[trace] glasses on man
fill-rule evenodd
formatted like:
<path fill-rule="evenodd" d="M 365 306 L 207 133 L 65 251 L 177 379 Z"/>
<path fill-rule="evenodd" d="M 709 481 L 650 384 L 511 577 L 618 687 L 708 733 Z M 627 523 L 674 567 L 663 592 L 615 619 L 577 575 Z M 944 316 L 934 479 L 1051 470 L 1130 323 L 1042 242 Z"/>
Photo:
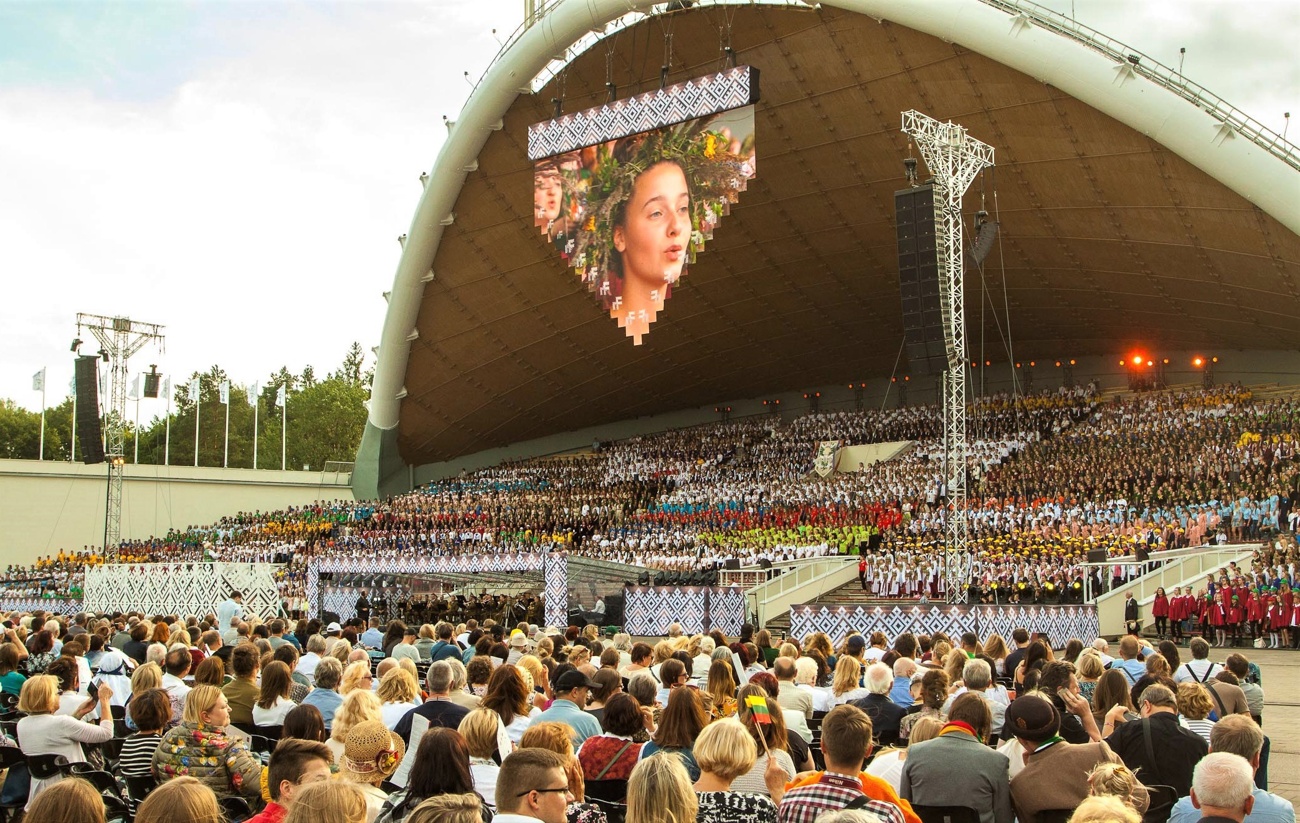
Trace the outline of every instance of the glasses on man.
<path fill-rule="evenodd" d="M 516 794 L 516 797 L 522 797 L 532 792 L 543 793 L 563 793 L 567 794 L 570 793 L 570 788 L 566 785 L 558 788 L 543 788 L 528 790 Z"/>

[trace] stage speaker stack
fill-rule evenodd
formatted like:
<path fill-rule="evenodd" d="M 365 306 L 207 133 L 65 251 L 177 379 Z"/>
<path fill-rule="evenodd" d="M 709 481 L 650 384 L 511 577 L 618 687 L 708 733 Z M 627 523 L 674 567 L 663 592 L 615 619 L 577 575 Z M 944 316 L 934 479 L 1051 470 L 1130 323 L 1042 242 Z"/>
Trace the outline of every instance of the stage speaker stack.
<path fill-rule="evenodd" d="M 144 374 L 144 383 L 143 394 L 145 398 L 155 399 L 159 398 L 160 390 L 161 375 L 155 372 L 151 372 Z"/>
<path fill-rule="evenodd" d="M 622 626 L 624 622 L 625 602 L 625 596 L 621 593 L 616 594 L 609 594 L 604 597 L 605 607 L 605 625 Z"/>
<path fill-rule="evenodd" d="M 896 226 L 904 335 L 904 344 L 910 368 L 914 373 L 941 374 L 947 368 L 936 239 L 933 185 L 925 185 L 895 192 Z"/>
<path fill-rule="evenodd" d="M 78 356 L 75 363 L 75 376 L 77 409 L 76 418 L 77 434 L 84 464 L 102 464 L 105 460 L 99 409 L 98 386 L 98 365 L 100 358 L 96 356 Z"/>
<path fill-rule="evenodd" d="M 1093 549 L 1087 551 L 1087 561 L 1090 563 L 1102 563 L 1107 561 L 1107 553 L 1105 549 Z"/>

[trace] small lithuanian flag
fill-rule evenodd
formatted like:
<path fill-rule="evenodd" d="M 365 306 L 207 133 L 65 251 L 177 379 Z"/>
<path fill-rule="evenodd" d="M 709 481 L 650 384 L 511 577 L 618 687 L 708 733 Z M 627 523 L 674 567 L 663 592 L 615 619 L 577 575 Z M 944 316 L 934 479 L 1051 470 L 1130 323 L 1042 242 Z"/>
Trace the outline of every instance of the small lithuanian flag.
<path fill-rule="evenodd" d="M 751 713 L 756 724 L 769 724 L 772 722 L 768 707 L 767 700 L 763 697 L 759 695 L 750 695 L 745 698 L 746 703 Z"/>

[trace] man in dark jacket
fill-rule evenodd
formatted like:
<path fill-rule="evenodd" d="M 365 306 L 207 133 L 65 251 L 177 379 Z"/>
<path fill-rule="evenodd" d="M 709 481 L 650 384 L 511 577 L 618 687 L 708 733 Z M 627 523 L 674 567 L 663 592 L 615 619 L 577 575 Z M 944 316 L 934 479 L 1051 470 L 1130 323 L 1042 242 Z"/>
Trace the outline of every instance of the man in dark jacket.
<path fill-rule="evenodd" d="M 1180 726 L 1176 698 L 1170 689 L 1158 684 L 1147 687 L 1141 695 L 1140 709 L 1143 720 L 1123 723 L 1105 741 L 1119 755 L 1130 770 L 1140 769 L 1144 785 L 1166 785 L 1174 788 L 1179 797 L 1187 796 L 1191 789 L 1194 766 L 1208 753 L 1208 745 L 1202 737 Z"/>
<path fill-rule="evenodd" d="M 866 688 L 872 693 L 865 697 L 850 702 L 861 709 L 871 718 L 876 744 L 880 747 L 890 746 L 897 742 L 901 720 L 907 713 L 906 709 L 897 705 L 888 697 L 894 683 L 893 672 L 889 667 L 877 662 L 868 667 L 864 679 Z"/>

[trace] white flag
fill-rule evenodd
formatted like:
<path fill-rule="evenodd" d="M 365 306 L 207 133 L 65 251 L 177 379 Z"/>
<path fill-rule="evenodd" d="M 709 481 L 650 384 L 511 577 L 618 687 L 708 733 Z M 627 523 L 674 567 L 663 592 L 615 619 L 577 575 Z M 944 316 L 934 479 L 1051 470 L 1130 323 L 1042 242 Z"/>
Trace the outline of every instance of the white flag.
<path fill-rule="evenodd" d="M 73 376 L 70 380 L 69 385 L 69 389 L 71 393 L 75 395 L 76 391 L 76 379 L 75 372 Z"/>
<path fill-rule="evenodd" d="M 282 384 L 277 391 L 276 400 L 276 405 L 284 408 L 286 401 L 286 386 Z"/>
<path fill-rule="evenodd" d="M 137 375 L 132 382 L 129 394 L 127 400 L 136 400 L 140 399 L 140 375 Z"/>
<path fill-rule="evenodd" d="M 219 402 L 223 404 L 229 404 L 229 396 L 230 384 L 228 380 L 226 381 L 222 381 L 219 388 Z"/>
<path fill-rule="evenodd" d="M 172 401 L 172 395 L 170 377 L 164 377 L 161 396 L 169 403 Z"/>
<path fill-rule="evenodd" d="M 39 372 L 35 373 L 33 377 L 32 391 L 44 391 L 46 374 L 46 369 L 42 368 Z"/>
<path fill-rule="evenodd" d="M 189 400 L 196 403 L 200 398 L 201 385 L 200 378 L 196 377 L 189 382 Z"/>
<path fill-rule="evenodd" d="M 248 402 L 252 406 L 257 405 L 258 399 L 260 392 L 260 384 L 256 382 L 251 385 L 247 397 Z"/>
<path fill-rule="evenodd" d="M 108 395 L 108 380 L 109 374 L 107 372 L 99 374 L 99 393 L 101 398 Z"/>

